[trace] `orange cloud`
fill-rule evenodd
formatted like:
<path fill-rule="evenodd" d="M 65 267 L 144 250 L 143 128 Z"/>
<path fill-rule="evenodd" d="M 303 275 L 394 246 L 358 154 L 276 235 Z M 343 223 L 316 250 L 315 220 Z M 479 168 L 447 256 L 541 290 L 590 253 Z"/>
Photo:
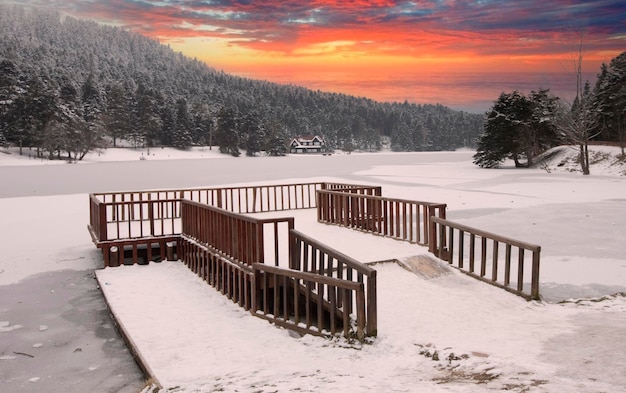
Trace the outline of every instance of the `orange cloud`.
<path fill-rule="evenodd" d="M 585 70 L 597 72 L 601 62 L 607 62 L 626 48 L 626 3 L 620 0 L 586 1 L 560 0 L 533 0 L 508 2 L 407 0 L 352 0 L 342 1 L 320 0 L 305 1 L 289 0 L 228 0 L 202 1 L 164 0 L 156 2 L 144 0 L 116 0 L 95 2 L 78 0 L 24 0 L 19 3 L 54 8 L 65 14 L 120 26 L 157 39 L 190 56 L 200 59 L 217 68 L 249 76 L 299 72 L 306 74 L 323 70 L 355 73 L 364 78 L 368 75 L 373 78 L 382 72 L 417 75 L 433 72 L 529 72 L 568 71 L 583 32 Z"/>

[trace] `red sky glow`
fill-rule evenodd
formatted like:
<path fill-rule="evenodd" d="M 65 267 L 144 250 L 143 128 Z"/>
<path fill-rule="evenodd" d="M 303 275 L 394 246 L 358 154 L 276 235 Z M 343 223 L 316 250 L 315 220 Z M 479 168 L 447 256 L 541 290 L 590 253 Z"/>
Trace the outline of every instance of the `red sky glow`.
<path fill-rule="evenodd" d="M 316 0 L 310 1 L 196 0 L 192 1 L 174 0 L 147 1 L 137 0 L 84 1 L 80 0 L 25 0 L 18 4 L 52 8 L 65 15 L 123 27 L 158 40 L 217 69 L 253 78 L 268 79 L 281 83 L 296 83 L 311 87 L 312 74 L 324 72 L 329 90 L 341 92 L 331 76 L 342 72 L 341 83 L 352 82 L 350 92 L 380 100 L 389 100 L 390 96 L 378 96 L 372 85 L 383 73 L 410 78 L 433 74 L 470 72 L 490 78 L 490 74 L 504 72 L 523 75 L 574 71 L 572 64 L 582 39 L 585 71 L 593 75 L 598 72 L 601 63 L 606 63 L 626 49 L 626 2 L 614 0 L 531 0 L 509 1 L 482 0 L 346 1 Z M 416 92 L 406 97 L 410 102 L 424 103 L 423 98 Z M 441 104 L 450 101 L 442 89 Z M 457 97 L 460 105 L 463 109 L 462 97 Z M 495 100 L 499 92 L 487 99 Z"/>

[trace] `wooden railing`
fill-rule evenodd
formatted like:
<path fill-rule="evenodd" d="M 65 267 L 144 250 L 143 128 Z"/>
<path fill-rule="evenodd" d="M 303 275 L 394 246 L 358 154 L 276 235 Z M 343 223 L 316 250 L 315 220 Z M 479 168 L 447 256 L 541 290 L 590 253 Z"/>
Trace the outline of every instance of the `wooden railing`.
<path fill-rule="evenodd" d="M 143 200 L 106 202 L 97 201 L 97 196 L 90 196 L 91 205 L 90 213 L 91 219 L 90 230 L 97 241 L 109 241 L 174 235 L 180 233 L 180 199 Z"/>
<path fill-rule="evenodd" d="M 439 258 L 475 278 L 499 287 L 528 299 L 540 300 L 539 290 L 540 246 L 512 239 L 436 217 L 432 217 L 431 222 L 429 251 Z M 530 284 L 524 282 L 525 278 L 530 276 Z"/>
<path fill-rule="evenodd" d="M 303 334 L 326 335 L 334 336 L 341 330 L 346 338 L 355 337 L 361 341 L 365 338 L 366 332 L 365 328 L 366 298 L 363 283 L 344 280 L 317 274 L 301 272 L 269 266 L 257 263 L 253 265 L 258 304 L 253 304 L 253 313 L 275 324 Z M 356 327 L 352 328 L 352 319 L 349 310 L 356 310 Z M 351 305 L 351 299 L 355 299 L 355 306 Z"/>
<path fill-rule="evenodd" d="M 106 266 L 154 260 L 180 259 L 193 271 L 225 295 L 255 315 L 298 332 L 330 336 L 340 333 L 349 338 L 355 337 L 362 341 L 365 337 L 377 335 L 377 278 L 375 270 L 295 230 L 293 217 L 259 219 L 242 214 L 317 207 L 317 221 L 340 225 L 429 247 L 429 251 L 469 275 L 529 299 L 539 299 L 539 265 L 540 247 L 447 221 L 445 204 L 381 197 L 382 187 L 333 183 L 303 183 L 299 184 L 95 194 L 90 195 L 90 233 L 97 246 L 102 249 Z M 524 282 L 524 277 L 530 277 L 530 285 Z"/>
<path fill-rule="evenodd" d="M 382 186 L 358 185 L 354 184 L 334 183 L 325 183 L 321 188 L 322 190 L 333 191 L 339 191 L 358 194 L 380 196 L 382 195 Z"/>
<path fill-rule="evenodd" d="M 387 198 L 375 195 L 339 191 L 319 190 L 317 194 L 317 221 L 343 226 L 422 245 L 428 244 L 430 227 L 429 220 L 431 216 L 446 218 L 446 204 Z"/>
<path fill-rule="evenodd" d="M 245 263 L 233 260 L 217 250 L 196 242 L 184 236 L 181 236 L 178 254 L 179 259 L 192 271 L 228 298 L 237 303 L 246 310 L 250 310 L 254 302 L 254 275 L 252 267 Z"/>
<path fill-rule="evenodd" d="M 233 259 L 249 266 L 256 262 L 273 264 L 278 267 L 280 260 L 287 261 L 289 256 L 288 232 L 294 228 L 294 217 L 259 219 L 231 212 L 223 209 L 187 200 L 182 200 L 182 236 L 219 251 Z"/>
<path fill-rule="evenodd" d="M 106 208 L 104 204 L 98 197 L 91 193 L 89 197 L 90 215 L 90 219 L 88 227 L 91 236 L 93 241 L 108 240 L 107 227 L 107 221 Z"/>
<path fill-rule="evenodd" d="M 364 320 L 359 319 L 360 311 L 356 314 L 357 328 L 362 325 L 365 329 L 365 336 L 377 336 L 377 277 L 376 270 L 311 238 L 296 230 L 291 230 L 290 234 L 291 252 L 289 267 L 292 270 L 345 281 L 359 283 L 364 285 L 366 307 L 363 316 Z M 341 308 L 342 312 L 349 314 L 359 306 L 356 298 L 356 293 L 350 292 L 348 301 L 344 301 L 343 294 L 337 293 L 337 288 L 349 289 L 335 286 L 331 288 L 326 288 L 326 299 L 335 299 L 335 307 Z M 319 286 L 316 293 L 324 292 Z M 362 334 L 357 331 L 357 335 Z"/>
<path fill-rule="evenodd" d="M 308 183 L 236 187 L 124 192 L 96 193 L 90 194 L 90 217 L 89 230 L 94 242 L 162 236 L 166 236 L 180 233 L 180 199 L 186 199 L 224 209 L 236 213 L 253 213 L 314 208 L 316 204 L 316 191 L 322 189 L 364 190 L 376 187 L 335 183 Z"/>
<path fill-rule="evenodd" d="M 105 203 L 136 202 L 176 199 L 186 199 L 225 209 L 237 213 L 258 213 L 276 211 L 315 208 L 315 191 L 327 187 L 338 187 L 339 183 L 329 183 L 315 182 L 309 183 L 231 187 L 202 188 L 121 192 L 95 193 L 90 195 Z"/>
<path fill-rule="evenodd" d="M 237 213 L 253 213 L 314 208 L 316 201 L 315 192 L 320 189 L 339 190 L 378 189 L 379 196 L 381 187 L 373 186 L 327 182 L 313 182 L 309 183 L 302 183 L 229 187 L 153 190 L 122 192 L 92 193 L 100 202 L 125 202 L 146 201 L 166 199 L 186 199 L 207 204 Z"/>
<path fill-rule="evenodd" d="M 231 225 L 254 234 L 259 226 L 249 225 L 253 219 L 190 201 L 183 201 L 183 233 L 179 243 L 178 257 L 195 273 L 226 296 L 255 315 L 276 324 L 304 334 L 334 336 L 341 331 L 347 337 L 363 341 L 366 336 L 375 336 L 377 332 L 376 271 L 294 230 L 292 218 L 287 221 L 290 226 L 288 264 L 291 268 L 272 266 L 262 262 L 263 253 L 254 251 L 260 244 L 256 235 L 241 234 L 240 239 L 253 239 L 251 243 L 241 244 L 241 248 L 230 252 L 226 250 L 237 237 L 227 236 L 216 240 L 207 235 L 208 232 L 222 230 L 223 226 L 204 226 L 205 222 L 222 221 L 222 225 Z M 237 216 L 246 222 L 243 226 L 236 222 Z M 256 259 L 262 263 L 250 263 Z M 285 254 L 278 258 L 287 258 Z"/>
<path fill-rule="evenodd" d="M 90 222 L 88 229 L 95 244 L 102 250 L 105 266 L 118 266 L 125 263 L 126 257 L 134 264 L 143 261 L 148 262 L 156 260 L 162 260 L 166 258 L 166 243 L 175 242 L 180 234 L 180 220 L 176 218 L 176 213 L 180 208 L 180 200 L 171 200 L 102 202 L 93 193 L 90 197 Z"/>

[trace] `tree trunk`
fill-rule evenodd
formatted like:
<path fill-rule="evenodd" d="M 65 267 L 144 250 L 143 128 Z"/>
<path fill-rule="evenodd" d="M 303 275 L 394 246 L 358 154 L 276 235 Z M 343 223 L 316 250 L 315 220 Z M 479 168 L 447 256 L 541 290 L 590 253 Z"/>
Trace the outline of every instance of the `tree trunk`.
<path fill-rule="evenodd" d="M 512 158 L 513 158 L 515 165 L 516 168 L 525 168 L 529 167 L 528 160 L 526 163 L 522 163 L 519 159 L 519 158 L 518 154 L 513 154 Z"/>
<path fill-rule="evenodd" d="M 580 144 L 580 157 L 581 167 L 583 175 L 589 175 L 590 173 L 590 167 L 588 150 L 588 146 L 586 142 Z"/>
<path fill-rule="evenodd" d="M 622 159 L 624 156 L 624 115 L 620 116 L 620 120 L 618 129 L 619 141 L 619 146 L 622 151 Z"/>
<path fill-rule="evenodd" d="M 530 148 L 529 148 L 526 154 L 527 156 L 527 162 L 526 167 L 529 168 L 531 167 L 533 163 L 534 149 Z"/>

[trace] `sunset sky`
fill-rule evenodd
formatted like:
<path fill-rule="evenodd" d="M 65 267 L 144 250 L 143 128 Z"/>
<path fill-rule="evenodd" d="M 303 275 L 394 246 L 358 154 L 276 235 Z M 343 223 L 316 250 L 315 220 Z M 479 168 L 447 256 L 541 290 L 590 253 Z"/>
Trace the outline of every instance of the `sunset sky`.
<path fill-rule="evenodd" d="M 493 73 L 512 72 L 523 87 L 529 84 L 524 75 L 534 80 L 549 85 L 551 73 L 574 73 L 574 62 L 582 39 L 585 72 L 596 75 L 602 62 L 606 63 L 626 49 L 626 3 L 622 0 L 592 0 L 588 1 L 548 0 L 492 1 L 421 0 L 409 1 L 373 0 L 338 1 L 324 0 L 307 1 L 199 0 L 162 0 L 158 1 L 126 0 L 95 1 L 87 0 L 25 0 L 19 2 L 0 0 L 0 2 L 47 7 L 75 17 L 123 27 L 156 39 L 187 55 L 204 61 L 212 67 L 242 76 L 303 85 L 316 89 L 344 92 L 380 100 L 403 100 L 421 103 L 428 97 L 463 109 L 463 93 L 456 84 L 446 91 L 437 86 L 438 81 L 449 84 L 462 74 L 473 74 L 466 82 L 468 92 L 474 83 L 493 82 Z M 495 100 L 500 92 L 510 86 L 494 87 L 483 93 L 496 95 L 483 98 L 483 103 Z M 468 102 L 479 97 L 467 97 Z"/>

